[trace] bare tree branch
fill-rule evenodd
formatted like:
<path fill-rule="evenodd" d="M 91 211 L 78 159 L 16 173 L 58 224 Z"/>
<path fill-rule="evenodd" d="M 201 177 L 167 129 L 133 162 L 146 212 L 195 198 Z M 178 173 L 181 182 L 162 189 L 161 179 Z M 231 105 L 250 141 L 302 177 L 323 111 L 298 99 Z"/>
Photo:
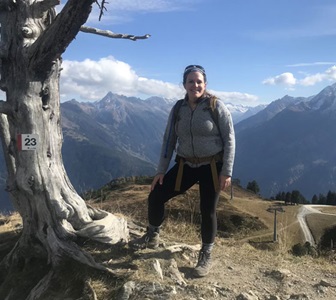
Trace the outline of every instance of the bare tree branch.
<path fill-rule="evenodd" d="M 100 21 L 104 13 L 104 11 L 108 11 L 107 10 L 105 6 L 105 4 L 109 4 L 108 3 L 106 0 L 102 0 L 101 4 L 97 1 L 99 0 L 96 0 L 96 2 L 100 10 L 99 21 Z"/>
<path fill-rule="evenodd" d="M 30 48 L 31 60 L 34 63 L 33 68 L 41 73 L 45 70 L 51 69 L 49 65 L 51 63 L 61 55 L 77 34 L 80 28 L 86 21 L 92 9 L 92 4 L 96 0 L 83 0 L 79 1 L 75 0 L 68 0 L 62 10 L 51 24 Z"/>
<path fill-rule="evenodd" d="M 85 26 L 81 26 L 80 31 L 87 33 L 90 33 L 99 35 L 111 38 L 128 39 L 135 41 L 139 39 L 147 39 L 151 36 L 148 34 L 147 34 L 143 36 L 138 36 L 127 34 L 114 33 L 114 32 L 107 30 L 103 30 L 95 28 Z"/>

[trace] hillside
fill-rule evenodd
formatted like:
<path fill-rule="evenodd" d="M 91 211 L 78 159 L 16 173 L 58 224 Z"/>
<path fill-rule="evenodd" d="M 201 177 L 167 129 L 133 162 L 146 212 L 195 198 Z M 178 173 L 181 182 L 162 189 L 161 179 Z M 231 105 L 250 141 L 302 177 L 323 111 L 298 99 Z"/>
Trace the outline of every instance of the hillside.
<path fill-rule="evenodd" d="M 235 175 L 244 185 L 253 179 L 258 182 L 262 195 L 266 197 L 276 196 L 277 192 L 299 190 L 309 202 L 315 194 L 326 194 L 335 187 L 335 159 L 336 143 L 334 137 L 336 133 L 334 124 L 336 119 L 336 83 L 325 88 L 317 95 L 306 98 L 295 98 L 286 96 L 268 105 L 264 110 L 237 124 L 235 128 L 237 145 L 235 169 Z"/>
<path fill-rule="evenodd" d="M 324 299 L 329 300 L 336 299 L 336 266 L 331 257 L 293 256 L 288 252 L 295 243 L 303 242 L 296 216 L 299 206 L 284 206 L 285 212 L 278 215 L 278 243 L 272 242 L 273 234 L 273 214 L 266 211 L 273 203 L 262 199 L 238 186 L 234 186 L 232 201 L 230 193 L 222 193 L 218 209 L 219 223 L 219 232 L 213 255 L 213 268 L 211 274 L 203 279 L 195 279 L 190 275 L 196 261 L 199 244 L 198 228 L 199 222 L 197 185 L 191 190 L 169 202 L 167 218 L 162 231 L 162 244 L 158 250 L 131 251 L 127 246 L 105 246 L 82 240 L 82 246 L 92 253 L 95 259 L 107 265 L 119 275 L 119 279 L 94 274 L 90 274 L 90 285 L 97 290 L 96 299 L 127 299 L 131 300 L 140 299 L 220 299 L 251 300 Z M 130 178 L 128 183 L 120 183 L 116 181 L 86 195 L 88 203 L 93 206 L 102 208 L 124 216 L 128 219 L 130 230 L 132 237 L 142 234 L 145 226 L 146 200 L 149 190 L 148 179 L 144 178 L 141 183 Z M 20 219 L 13 217 L 2 217 L 0 224 L 0 252 L 1 258 L 14 244 L 20 231 Z M 328 224 L 319 222 L 311 216 L 311 223 L 315 223 L 321 232 L 321 226 L 327 228 Z M 71 272 L 71 276 L 76 276 L 76 270 L 65 270 Z M 335 216 L 329 223 L 335 223 Z"/>

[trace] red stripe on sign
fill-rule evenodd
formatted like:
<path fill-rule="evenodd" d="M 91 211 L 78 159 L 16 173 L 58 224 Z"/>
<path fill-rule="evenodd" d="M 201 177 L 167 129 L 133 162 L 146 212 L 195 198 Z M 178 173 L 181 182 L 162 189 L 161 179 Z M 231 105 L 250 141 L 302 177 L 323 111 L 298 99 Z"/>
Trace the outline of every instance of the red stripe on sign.
<path fill-rule="evenodd" d="M 22 149 L 22 138 L 21 134 L 18 134 L 17 137 L 17 146 L 19 151 L 23 150 Z"/>

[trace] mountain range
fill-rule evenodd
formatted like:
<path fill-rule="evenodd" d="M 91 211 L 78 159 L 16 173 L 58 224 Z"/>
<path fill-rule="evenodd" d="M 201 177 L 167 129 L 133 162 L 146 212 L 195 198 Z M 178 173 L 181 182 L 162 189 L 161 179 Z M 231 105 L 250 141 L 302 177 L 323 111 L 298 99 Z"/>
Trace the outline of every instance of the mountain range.
<path fill-rule="evenodd" d="M 167 121 L 169 104 L 163 99 L 151 98 L 146 101 L 138 99 L 108 93 L 101 101 L 93 103 L 81 103 L 74 100 L 62 103 L 61 108 L 63 133 L 64 137 L 63 152 L 64 163 L 69 176 L 77 190 L 81 191 L 99 187 L 117 177 L 153 174 L 159 154 L 158 149 L 163 133 L 163 124 Z"/>
<path fill-rule="evenodd" d="M 298 188 L 304 196 L 310 197 L 314 194 L 325 193 L 329 190 L 335 190 L 336 143 L 335 139 L 336 99 L 336 84 L 327 87 L 316 96 L 295 98 L 288 96 L 276 100 L 266 106 L 249 107 L 227 103 L 235 124 L 237 147 L 234 175 L 244 185 L 251 180 L 256 180 L 264 197 L 274 196 L 278 191 L 290 191 Z M 65 167 L 71 181 L 78 192 L 99 188 L 114 178 L 154 174 L 159 156 L 163 134 L 169 112 L 175 101 L 153 96 L 145 100 L 109 93 L 98 102 L 81 102 L 71 100 L 61 104 L 62 124 L 64 140 L 62 152 Z M 0 161 L 0 185 L 4 187 L 6 179 L 2 155 Z M 9 204 L 4 192 L 2 192 L 0 210 L 7 209 Z"/>
<path fill-rule="evenodd" d="M 329 190 L 336 191 L 336 84 L 325 88 L 317 95 L 305 98 L 294 98 L 287 96 L 273 102 L 260 112 L 236 125 L 237 152 L 236 153 L 235 176 L 239 178 L 243 184 L 255 179 L 260 186 L 262 195 L 269 197 L 274 196 L 280 191 L 286 191 L 299 190 L 310 201 L 313 195 L 326 194 Z"/>

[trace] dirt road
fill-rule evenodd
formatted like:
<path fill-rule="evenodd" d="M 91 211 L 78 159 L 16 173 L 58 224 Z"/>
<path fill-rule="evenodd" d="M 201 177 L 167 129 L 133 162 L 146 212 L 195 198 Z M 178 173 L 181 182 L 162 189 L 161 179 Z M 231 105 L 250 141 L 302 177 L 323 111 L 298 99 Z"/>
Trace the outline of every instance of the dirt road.
<path fill-rule="evenodd" d="M 326 205 L 303 205 L 300 209 L 298 215 L 297 214 L 298 221 L 304 234 L 304 239 L 312 245 L 316 245 L 316 242 L 306 221 L 306 215 L 314 213 L 328 215 L 335 215 L 336 217 L 336 214 L 332 213 L 326 213 L 319 210 L 318 208 L 325 207 L 329 207 Z"/>

